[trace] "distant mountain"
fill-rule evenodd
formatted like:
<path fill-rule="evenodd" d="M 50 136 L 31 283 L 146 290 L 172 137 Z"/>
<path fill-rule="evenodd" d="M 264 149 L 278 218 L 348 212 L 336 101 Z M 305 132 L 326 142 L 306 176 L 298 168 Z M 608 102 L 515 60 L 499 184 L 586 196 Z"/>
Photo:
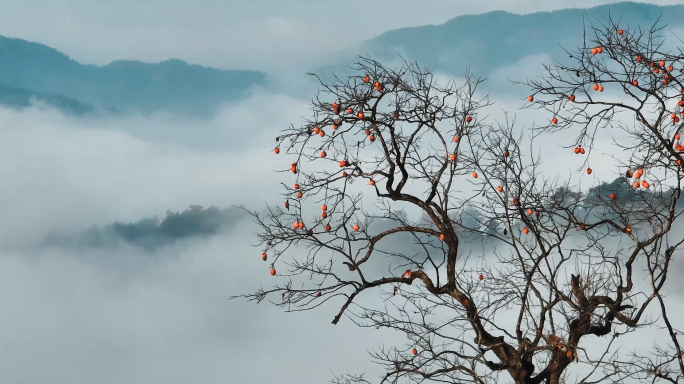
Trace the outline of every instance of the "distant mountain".
<path fill-rule="evenodd" d="M 64 113 L 70 115 L 80 115 L 95 112 L 96 108 L 89 104 L 85 104 L 73 99 L 68 98 L 60 95 L 42 92 L 38 92 L 22 88 L 14 87 L 0 84 L 0 105 L 15 108 L 21 109 L 41 103 L 60 110 Z"/>
<path fill-rule="evenodd" d="M 215 207 L 204 208 L 198 205 L 192 205 L 183 212 L 177 212 L 167 211 L 164 219 L 160 221 L 157 217 L 146 218 L 134 223 L 121 223 L 117 221 L 102 228 L 94 225 L 88 230 L 74 234 L 64 234 L 59 230 L 55 231 L 46 238 L 43 244 L 47 246 L 70 248 L 82 248 L 86 247 L 101 248 L 117 248 L 124 244 L 134 245 L 151 252 L 181 239 L 214 235 L 224 229 L 228 229 L 247 216 L 246 212 L 237 208 L 219 209 Z"/>
<path fill-rule="evenodd" d="M 239 98 L 251 85 L 264 83 L 266 74 L 261 72 L 237 70 L 222 70 L 189 64 L 181 60 L 173 59 L 154 64 L 144 63 L 137 61 L 115 61 L 105 66 L 85 65 L 78 63 L 59 51 L 44 45 L 19 39 L 0 36 L 0 84 L 37 92 L 58 95 L 97 107 L 114 108 L 124 111 L 132 110 L 146 113 L 162 110 L 171 110 L 182 113 L 199 114 L 210 112 L 222 104 Z M 16 97 L 22 98 L 20 90 Z M 5 97 L 12 98 L 9 93 Z"/>
<path fill-rule="evenodd" d="M 478 76 L 490 75 L 497 68 L 514 64 L 523 57 L 538 54 L 549 54 L 553 60 L 569 57 L 562 48 L 572 51 L 583 42 L 583 21 L 589 28 L 589 22 L 600 28 L 597 21 L 606 24 L 610 15 L 616 22 L 621 19 L 619 26 L 635 28 L 640 27 L 647 30 L 660 18 L 659 26 L 684 26 L 684 5 L 662 6 L 632 2 L 622 2 L 585 9 L 567 9 L 550 12 L 540 12 L 522 15 L 499 11 L 476 15 L 465 15 L 454 18 L 441 25 L 432 25 L 392 30 L 336 55 L 340 59 L 328 66 L 318 68 L 312 72 L 323 76 L 326 82 L 332 80 L 330 69 L 337 74 L 349 73 L 348 66 L 356 62 L 356 55 L 367 55 L 381 62 L 401 60 L 398 54 L 411 61 L 417 61 L 422 67 L 459 76 L 465 73 L 466 66 L 470 65 L 471 71 Z M 676 39 L 666 29 L 660 35 L 668 35 L 669 40 Z M 587 40 L 592 39 L 588 33 Z"/>
<path fill-rule="evenodd" d="M 348 66 L 354 63 L 357 55 L 367 55 L 384 63 L 395 63 L 401 56 L 431 70 L 462 77 L 468 65 L 476 76 L 487 77 L 499 68 L 517 63 L 522 58 L 537 54 L 549 54 L 552 60 L 568 59 L 562 48 L 572 50 L 582 43 L 584 22 L 605 23 L 610 14 L 621 26 L 648 29 L 660 18 L 659 26 L 684 27 L 684 5 L 662 6 L 632 2 L 623 2 L 584 9 L 570 9 L 521 15 L 500 11 L 477 15 L 465 15 L 454 18 L 443 24 L 398 29 L 386 32 L 355 47 L 329 55 L 331 65 L 312 70 L 326 82 L 332 81 L 331 69 L 340 77 L 350 72 Z M 111 108 L 122 111 L 136 111 L 147 113 L 158 111 L 173 111 L 187 114 L 202 115 L 215 111 L 223 104 L 240 99 L 254 85 L 266 85 L 272 82 L 264 72 L 241 70 L 222 70 L 189 64 L 181 60 L 173 59 L 154 64 L 131 61 L 118 61 L 102 66 L 80 64 L 59 51 L 41 44 L 19 39 L 0 36 L 0 83 L 10 88 L 0 89 L 0 105 L 26 105 L 30 93 L 38 99 L 50 100 L 62 109 L 85 110 L 91 108 Z M 313 81 L 305 86 L 284 86 L 284 92 L 307 98 L 318 84 Z M 502 83 L 484 82 L 484 89 L 501 88 Z M 661 35 L 671 34 L 666 28 Z"/>

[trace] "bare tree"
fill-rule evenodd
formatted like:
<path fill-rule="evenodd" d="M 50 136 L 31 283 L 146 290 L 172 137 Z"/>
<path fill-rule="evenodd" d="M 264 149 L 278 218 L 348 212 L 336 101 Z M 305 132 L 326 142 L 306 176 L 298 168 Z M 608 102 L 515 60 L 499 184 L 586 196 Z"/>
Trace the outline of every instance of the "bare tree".
<path fill-rule="evenodd" d="M 665 362 L 657 366 L 641 358 L 623 361 L 614 347 L 617 337 L 656 323 L 648 318 L 647 308 L 655 299 L 666 316 L 662 292 L 674 254 L 684 235 L 670 232 L 679 213 L 682 156 L 674 145 L 674 133 L 680 126 L 665 119 L 681 109 L 672 93 L 681 86 L 671 65 L 681 67 L 684 57 L 657 51 L 653 32 L 620 31 L 612 21 L 608 27 L 592 28 L 596 37 L 570 56 L 579 66 L 547 66 L 545 78 L 527 83 L 534 92 L 528 103 L 551 112 L 550 124 L 535 128 L 528 151 L 523 148 L 524 135 L 516 131 L 515 120 L 487 125 L 483 111 L 491 105 L 489 97 L 475 98 L 481 80 L 466 73 L 463 84 L 438 85 L 431 72 L 407 61 L 399 70 L 390 70 L 372 59 L 361 57 L 355 68 L 358 74 L 326 85 L 311 102 L 313 118 L 298 128 L 292 126 L 277 138 L 277 145 L 296 158 L 285 172 L 293 172 L 293 185 L 285 185 L 285 207 L 268 207 L 266 213 L 251 212 L 260 227 L 259 240 L 272 274 L 287 281 L 275 288 L 237 296 L 260 302 L 275 295 L 271 302 L 292 311 L 310 310 L 330 301 L 338 305 L 333 324 L 345 317 L 362 327 L 386 327 L 406 334 L 407 345 L 377 350 L 371 357 L 387 371 L 380 382 L 564 383 L 573 366 L 581 383 L 616 382 L 652 378 L 677 382 L 684 372 L 675 328 L 665 320 L 675 351 L 661 350 Z M 577 130 L 576 154 L 591 158 L 595 131 L 610 126 L 623 132 L 616 141 L 620 152 L 631 154 L 618 171 L 625 176 L 609 186 L 584 194 L 566 183 L 541 178 L 533 144 L 538 134 L 563 129 Z M 626 96 L 604 97 L 588 88 L 596 83 L 611 88 L 622 87 Z M 641 287 L 634 283 L 634 268 L 644 264 L 651 284 Z M 630 127 L 617 121 L 617 110 L 633 111 L 639 119 Z M 334 378 L 336 383 L 369 382 L 362 376 L 349 374 Z M 366 210 L 363 191 L 375 192 L 375 205 Z M 604 350 L 586 349 L 590 339 L 602 338 Z M 411 218 L 404 209 L 421 211 L 421 218 Z M 647 109 L 649 99 L 657 100 L 655 108 Z M 665 175 L 656 179 L 657 169 Z M 679 367 L 668 365 L 678 359 Z"/>

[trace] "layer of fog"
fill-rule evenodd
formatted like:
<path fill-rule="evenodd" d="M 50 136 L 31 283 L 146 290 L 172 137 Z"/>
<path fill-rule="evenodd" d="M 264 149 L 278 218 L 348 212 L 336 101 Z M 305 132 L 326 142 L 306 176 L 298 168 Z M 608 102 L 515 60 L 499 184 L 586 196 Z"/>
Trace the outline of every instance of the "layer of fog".
<path fill-rule="evenodd" d="M 160 250 L 153 259 L 139 247 L 75 251 L 37 245 L 56 228 L 79 230 L 116 221 L 131 222 L 195 204 L 224 208 L 237 203 L 259 211 L 267 204 L 282 205 L 279 182 L 292 185 L 296 179 L 290 172 L 276 173 L 275 169 L 286 170 L 293 157 L 272 152 L 279 131 L 309 115 L 307 99 L 256 91 L 249 99 L 230 107 L 213 119 L 199 122 L 170 116 L 77 119 L 38 109 L 0 110 L 0 174 L 2 178 L 0 216 L 0 291 L 5 309 L 0 313 L 0 368 L 6 381 L 21 383 L 48 381 L 80 383 L 101 382 L 159 383 L 212 382 L 225 378 L 235 382 L 271 383 L 320 382 L 330 378 L 330 371 L 368 372 L 371 379 L 379 372 L 367 363 L 365 351 L 383 343 L 402 345 L 405 339 L 378 331 L 357 329 L 344 319 L 338 326 L 329 325 L 338 308 L 334 304 L 311 312 L 283 315 L 281 308 L 224 300 L 229 296 L 271 286 L 277 279 L 268 275 L 268 264 L 260 261 L 260 249 L 249 246 L 256 243 L 255 227 L 247 220 L 233 231 L 204 239 L 189 239 Z M 564 133 L 534 143 L 544 161 L 540 173 L 550 177 L 576 175 L 587 188 L 598 180 L 611 181 L 617 175 L 608 162 L 600 161 L 591 177 L 575 171 L 581 162 L 570 150 L 560 151 L 558 146 L 570 137 Z M 522 89 L 518 92 L 497 95 L 489 121 L 502 117 L 501 109 L 517 113 L 520 126 L 551 118 L 545 113 L 518 110 L 529 91 Z M 502 74 L 532 75 L 536 69 L 528 58 Z"/>

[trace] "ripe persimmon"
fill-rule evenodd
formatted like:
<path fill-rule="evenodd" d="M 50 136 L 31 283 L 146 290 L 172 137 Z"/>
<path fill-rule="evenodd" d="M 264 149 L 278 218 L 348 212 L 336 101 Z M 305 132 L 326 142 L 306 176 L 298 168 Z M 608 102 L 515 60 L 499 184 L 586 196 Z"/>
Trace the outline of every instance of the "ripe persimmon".
<path fill-rule="evenodd" d="M 363 119 L 364 118 L 364 114 L 363 112 L 359 112 L 357 116 L 358 116 L 359 119 Z"/>
<path fill-rule="evenodd" d="M 360 229 L 359 225 L 354 225 L 353 229 L 355 230 L 353 231 L 358 231 Z"/>
<path fill-rule="evenodd" d="M 558 120 L 555 116 L 552 120 L 553 125 L 554 124 L 557 124 Z"/>
<path fill-rule="evenodd" d="M 451 160 L 454 161 L 455 161 L 457 157 L 456 158 L 456 154 L 451 154 L 450 157 Z"/>
<path fill-rule="evenodd" d="M 505 151 L 504 154 L 505 157 L 509 157 L 510 155 L 509 151 Z"/>
<path fill-rule="evenodd" d="M 597 47 L 597 51 L 600 55 L 601 54 L 603 50 L 602 51 L 602 47 Z"/>
<path fill-rule="evenodd" d="M 330 231 L 331 229 L 331 227 L 328 223 L 325 228 L 326 228 L 326 231 Z"/>
<path fill-rule="evenodd" d="M 276 273 L 276 270 L 275 269 L 271 269 L 270 272 L 270 273 L 273 277 Z"/>
<path fill-rule="evenodd" d="M 611 200 L 615 200 L 616 196 L 614 193 L 611 193 L 610 196 Z"/>
<path fill-rule="evenodd" d="M 323 212 L 322 214 L 322 218 L 327 218 L 327 212 Z"/>
<path fill-rule="evenodd" d="M 569 97 L 570 101 L 574 101 L 575 99 L 575 95 L 573 94 Z"/>
<path fill-rule="evenodd" d="M 599 85 L 598 84 L 594 84 L 593 88 L 594 90 L 598 90 L 599 89 Z"/>
<path fill-rule="evenodd" d="M 477 178 L 478 176 L 479 175 L 475 172 L 473 172 L 472 175 L 473 178 Z"/>
<path fill-rule="evenodd" d="M 619 35 L 622 35 L 624 32 L 621 28 L 618 32 Z"/>
<path fill-rule="evenodd" d="M 370 81 L 370 80 L 369 76 L 365 76 L 367 77 L 364 77 L 364 81 L 365 83 L 369 83 Z"/>
<path fill-rule="evenodd" d="M 413 355 L 417 355 L 418 352 L 417 349 L 414 348 L 412 351 Z"/>
<path fill-rule="evenodd" d="M 472 117 L 471 116 L 467 116 L 466 119 L 467 122 L 471 122 L 472 121 Z"/>
<path fill-rule="evenodd" d="M 279 154 L 280 151 L 279 148 L 276 147 L 274 150 L 275 154 Z"/>
<path fill-rule="evenodd" d="M 289 201 L 286 201 L 285 204 L 285 208 L 289 210 Z"/>
<path fill-rule="evenodd" d="M 479 276 L 479 280 L 483 280 L 484 277 L 481 273 Z"/>
<path fill-rule="evenodd" d="M 592 54 L 594 55 L 598 53 L 598 52 L 597 48 L 593 48 L 595 49 L 592 49 Z"/>
<path fill-rule="evenodd" d="M 528 98 L 528 101 L 531 102 L 535 99 L 534 98 L 531 94 Z"/>
<path fill-rule="evenodd" d="M 503 188 L 504 187 L 500 186 L 497 188 L 498 192 L 503 192 Z"/>
<path fill-rule="evenodd" d="M 321 157 L 324 158 L 327 156 L 326 152 L 324 151 L 321 152 Z"/>
<path fill-rule="evenodd" d="M 585 150 L 582 146 L 581 148 L 580 146 L 579 151 L 581 154 L 585 154 Z"/>
<path fill-rule="evenodd" d="M 298 193 L 298 198 L 302 198 L 303 197 L 303 193 L 301 192 Z"/>
<path fill-rule="evenodd" d="M 459 140 L 459 136 L 455 136 L 454 138 L 454 142 L 458 142 Z"/>
<path fill-rule="evenodd" d="M 598 92 L 603 92 L 604 88 L 603 86 L 599 86 L 598 90 L 600 91 Z"/>
<path fill-rule="evenodd" d="M 638 82 L 639 81 L 635 80 L 631 83 L 635 86 L 638 86 Z"/>
<path fill-rule="evenodd" d="M 339 162 L 340 167 L 344 167 L 348 165 L 347 161 L 345 160 Z"/>
<path fill-rule="evenodd" d="M 375 181 L 371 179 L 369 183 L 372 187 L 373 186 L 375 185 Z"/>
<path fill-rule="evenodd" d="M 375 137 L 374 135 L 370 135 L 369 138 L 370 141 L 373 142 L 375 141 Z"/>
<path fill-rule="evenodd" d="M 524 228 L 523 232 L 526 234 L 530 233 L 529 232 L 529 228 L 525 227 L 527 228 Z"/>
<path fill-rule="evenodd" d="M 323 205 L 322 208 L 323 211 L 327 211 L 327 207 L 328 209 L 327 205 Z"/>
<path fill-rule="evenodd" d="M 335 102 L 333 104 L 334 113 L 337 114 L 339 114 L 340 113 L 341 105 Z"/>
<path fill-rule="evenodd" d="M 319 134 L 320 130 L 320 129 L 319 127 L 315 127 L 314 129 L 314 133 Z"/>
<path fill-rule="evenodd" d="M 577 146 L 574 150 L 574 153 L 577 154 L 580 152 L 580 148 L 578 147 Z"/>
<path fill-rule="evenodd" d="M 299 184 L 295 184 L 294 187 L 295 191 L 296 190 L 300 188 L 300 185 Z"/>
<path fill-rule="evenodd" d="M 440 238 L 441 241 L 444 241 L 445 240 L 445 236 L 444 234 L 440 234 L 439 238 Z"/>
<path fill-rule="evenodd" d="M 265 262 L 267 259 L 267 254 L 265 253 L 262 254 L 262 258 Z"/>
<path fill-rule="evenodd" d="M 592 173 L 592 169 L 590 168 L 587 169 L 587 174 L 591 174 Z"/>

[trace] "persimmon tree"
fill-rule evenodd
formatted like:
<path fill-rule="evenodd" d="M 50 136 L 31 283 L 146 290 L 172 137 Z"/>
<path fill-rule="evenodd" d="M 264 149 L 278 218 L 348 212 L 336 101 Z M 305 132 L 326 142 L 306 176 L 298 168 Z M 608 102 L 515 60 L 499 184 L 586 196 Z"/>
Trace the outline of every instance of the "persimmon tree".
<path fill-rule="evenodd" d="M 277 137 L 276 155 L 284 157 L 291 183 L 284 186 L 284 206 L 268 206 L 264 213 L 250 212 L 261 229 L 258 235 L 263 258 L 280 285 L 237 296 L 259 302 L 267 300 L 290 311 L 334 308 L 332 324 L 348 319 L 361 327 L 390 328 L 404 335 L 401 345 L 375 351 L 371 357 L 387 371 L 379 382 L 563 383 L 574 370 L 578 383 L 619 382 L 648 378 L 677 382 L 684 372 L 675 326 L 667 320 L 663 292 L 675 251 L 684 237 L 671 231 L 680 212 L 681 157 L 674 140 L 679 121 L 665 118 L 682 111 L 676 69 L 684 67 L 684 57 L 657 51 L 655 29 L 645 34 L 612 24 L 592 29 L 596 37 L 570 56 L 577 65 L 546 66 L 545 77 L 525 83 L 533 90 L 527 104 L 549 112 L 548 124 L 535 127 L 530 136 L 510 120 L 487 124 L 488 96 L 476 96 L 481 80 L 467 73 L 463 80 L 441 86 L 430 71 L 407 61 L 398 71 L 361 56 L 353 75 L 325 85 L 311 102 L 313 116 L 297 128 L 292 126 Z M 577 133 L 577 140 L 568 147 L 586 162 L 601 155 L 593 140 L 598 129 L 619 129 L 614 147 L 605 150 L 628 156 L 614 171 L 624 176 L 589 193 L 575 190 L 569 183 L 543 177 L 535 150 L 540 135 L 566 129 Z M 660 350 L 666 363 L 658 367 L 637 356 L 625 361 L 616 351 L 616 338 L 658 323 L 647 316 L 655 301 L 659 306 L 674 347 Z M 370 382 L 363 376 L 349 374 L 334 378 L 339 383 Z M 636 114 L 638 118 L 631 126 L 616 118 L 619 109 Z M 644 266 L 649 284 L 635 284 L 637 266 Z M 603 85 L 609 92 L 593 91 L 593 84 Z M 415 218 L 405 211 L 421 213 Z M 655 67 L 666 74 L 653 73 Z"/>

